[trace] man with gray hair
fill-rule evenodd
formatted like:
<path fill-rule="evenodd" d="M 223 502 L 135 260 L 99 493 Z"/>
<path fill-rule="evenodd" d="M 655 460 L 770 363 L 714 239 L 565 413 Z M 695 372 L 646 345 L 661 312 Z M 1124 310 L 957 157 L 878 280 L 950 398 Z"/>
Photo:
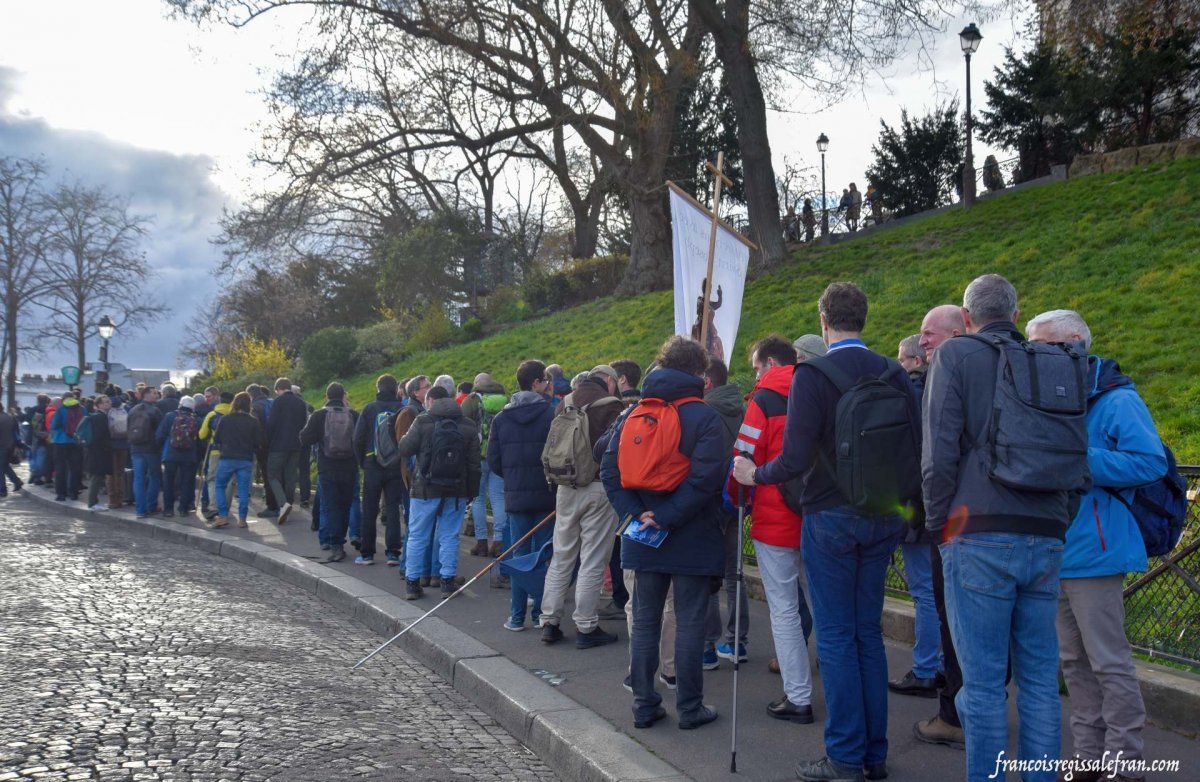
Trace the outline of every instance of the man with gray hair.
<path fill-rule="evenodd" d="M 987 274 L 973 280 L 965 291 L 962 312 L 968 338 L 949 339 L 937 348 L 928 376 L 923 415 L 922 477 L 927 529 L 941 538 L 947 615 L 964 682 L 956 699 L 965 734 L 969 782 L 994 778 L 997 760 L 1009 747 L 1004 669 L 1009 659 L 1022 696 L 1017 701 L 1020 724 L 1016 761 L 1058 757 L 1061 750 L 1061 705 L 1058 692 L 1055 618 L 1066 528 L 1079 506 L 1079 495 L 1090 486 L 1085 453 L 1071 453 L 1069 439 L 1059 443 L 1057 454 L 1039 446 L 1047 433 L 1076 435 L 1083 442 L 1082 415 L 1054 417 L 1028 403 L 1010 377 L 1020 371 L 1040 392 L 1048 381 L 1059 386 L 1064 400 L 1080 404 L 1084 371 L 1072 353 L 1031 350 L 1015 325 L 1018 314 L 1016 289 L 1000 275 Z M 1035 444 L 1028 454 L 1014 454 L 1002 444 L 1011 440 Z M 1010 350 L 1028 354 L 1028 363 L 1007 363 Z M 1050 782 L 1055 772 L 1026 774 L 1025 779 Z M 997 442 L 1011 460 L 997 463 Z M 1046 407 L 1057 404 L 1051 391 Z"/>
<path fill-rule="evenodd" d="M 1130 508 L 1134 487 L 1160 479 L 1168 468 L 1163 446 L 1151 416 L 1134 385 L 1113 360 L 1089 356 L 1088 461 L 1095 483 L 1066 534 L 1056 621 L 1062 670 L 1070 695 L 1072 743 L 1077 759 L 1096 762 L 1106 755 L 1132 760 L 1142 758 L 1145 709 L 1124 625 L 1123 584 L 1126 573 L 1147 570 L 1146 547 Z M 1091 346 L 1091 332 L 1083 318 L 1072 310 L 1053 310 L 1031 319 L 1026 329 L 1031 341 L 1063 343 L 1086 355 Z M 1083 769 L 1073 771 L 1073 780 L 1093 782 L 1106 772 Z"/>

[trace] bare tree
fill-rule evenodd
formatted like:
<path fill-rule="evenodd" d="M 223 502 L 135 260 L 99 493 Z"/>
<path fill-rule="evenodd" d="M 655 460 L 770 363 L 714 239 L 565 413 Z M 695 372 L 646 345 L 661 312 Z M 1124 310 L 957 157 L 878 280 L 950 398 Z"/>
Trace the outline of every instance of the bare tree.
<path fill-rule="evenodd" d="M 42 161 L 0 156 L 0 298 L 4 303 L 4 357 L 7 371 L 5 381 L 8 407 L 16 406 L 16 376 L 19 354 L 22 348 L 20 337 L 22 318 L 28 315 L 28 307 L 46 293 L 47 285 L 45 271 L 46 248 L 50 238 L 51 216 L 42 189 L 45 168 Z"/>
<path fill-rule="evenodd" d="M 112 317 L 118 329 L 126 333 L 146 327 L 166 313 L 166 307 L 149 294 L 149 283 L 155 277 L 140 246 L 147 233 L 148 218 L 130 213 L 128 199 L 110 193 L 103 188 L 76 184 L 59 186 L 47 199 L 53 222 L 47 249 L 49 259 L 43 276 L 48 285 L 45 295 L 36 302 L 49 317 L 44 332 L 52 342 L 74 348 L 79 368 L 86 367 L 86 340 L 97 333 L 96 322 L 105 314 Z"/>

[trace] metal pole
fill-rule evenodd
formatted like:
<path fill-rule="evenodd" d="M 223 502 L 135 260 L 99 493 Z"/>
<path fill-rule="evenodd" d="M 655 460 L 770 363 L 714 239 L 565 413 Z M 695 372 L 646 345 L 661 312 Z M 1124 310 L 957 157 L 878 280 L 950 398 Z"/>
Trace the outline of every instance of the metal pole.
<path fill-rule="evenodd" d="M 103 365 L 103 369 L 97 373 L 95 383 L 96 387 L 95 389 L 97 393 L 102 393 L 108 382 L 109 371 L 108 360 L 108 339 L 103 339 L 102 342 L 99 359 Z"/>
<path fill-rule="evenodd" d="M 352 666 L 352 671 L 359 668 L 414 627 L 433 614 L 452 599 L 457 596 L 490 571 L 509 554 L 528 539 L 555 516 L 557 512 L 553 511 L 543 519 L 497 558 L 493 560 L 483 569 L 452 594 L 444 598 L 436 605 L 423 615 L 419 617 L 390 639 Z"/>
<path fill-rule="evenodd" d="M 733 667 L 731 751 L 730 773 L 737 773 L 736 757 L 737 753 L 737 710 L 738 678 L 741 648 L 740 636 L 741 600 L 743 585 L 743 557 L 745 506 L 745 486 L 739 482 L 737 490 L 738 512 L 737 518 L 738 536 L 735 600 L 735 622 L 733 642 Z M 744 451 L 741 456 L 751 458 Z"/>
<path fill-rule="evenodd" d="M 971 89 L 971 52 L 965 52 L 966 66 L 966 117 L 965 121 L 966 139 L 965 162 L 963 174 L 963 194 L 962 198 L 964 207 L 968 208 L 974 205 L 976 193 L 975 180 L 975 171 L 973 165 L 972 134 Z"/>
<path fill-rule="evenodd" d="M 827 193 L 825 167 L 825 153 L 821 152 L 821 170 L 822 192 L 822 205 L 823 209 L 822 222 L 822 236 L 827 236 L 829 231 Z"/>

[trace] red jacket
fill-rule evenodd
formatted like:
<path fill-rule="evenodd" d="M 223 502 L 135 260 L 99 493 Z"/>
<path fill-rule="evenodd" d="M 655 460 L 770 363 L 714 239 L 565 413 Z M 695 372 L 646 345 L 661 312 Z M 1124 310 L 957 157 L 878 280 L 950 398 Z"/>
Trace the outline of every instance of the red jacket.
<path fill-rule="evenodd" d="M 756 465 L 760 466 L 775 458 L 782 452 L 787 412 L 787 400 L 793 377 L 794 366 L 781 366 L 768 369 L 759 380 L 748 399 L 747 411 L 734 448 L 735 454 L 745 451 L 750 454 Z M 778 485 L 758 485 L 751 490 L 751 537 L 768 545 L 797 548 L 801 545 L 801 517 L 786 506 Z M 730 496 L 736 496 L 736 485 L 730 475 Z"/>

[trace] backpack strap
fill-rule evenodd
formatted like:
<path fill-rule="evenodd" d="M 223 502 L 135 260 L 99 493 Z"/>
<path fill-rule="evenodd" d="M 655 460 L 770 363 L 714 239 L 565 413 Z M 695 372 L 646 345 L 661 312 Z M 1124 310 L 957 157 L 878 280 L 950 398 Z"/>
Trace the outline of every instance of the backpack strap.
<path fill-rule="evenodd" d="M 815 368 L 835 385 L 841 394 L 847 393 L 854 385 L 854 380 L 826 357 L 817 357 L 803 362 L 804 364 Z"/>

